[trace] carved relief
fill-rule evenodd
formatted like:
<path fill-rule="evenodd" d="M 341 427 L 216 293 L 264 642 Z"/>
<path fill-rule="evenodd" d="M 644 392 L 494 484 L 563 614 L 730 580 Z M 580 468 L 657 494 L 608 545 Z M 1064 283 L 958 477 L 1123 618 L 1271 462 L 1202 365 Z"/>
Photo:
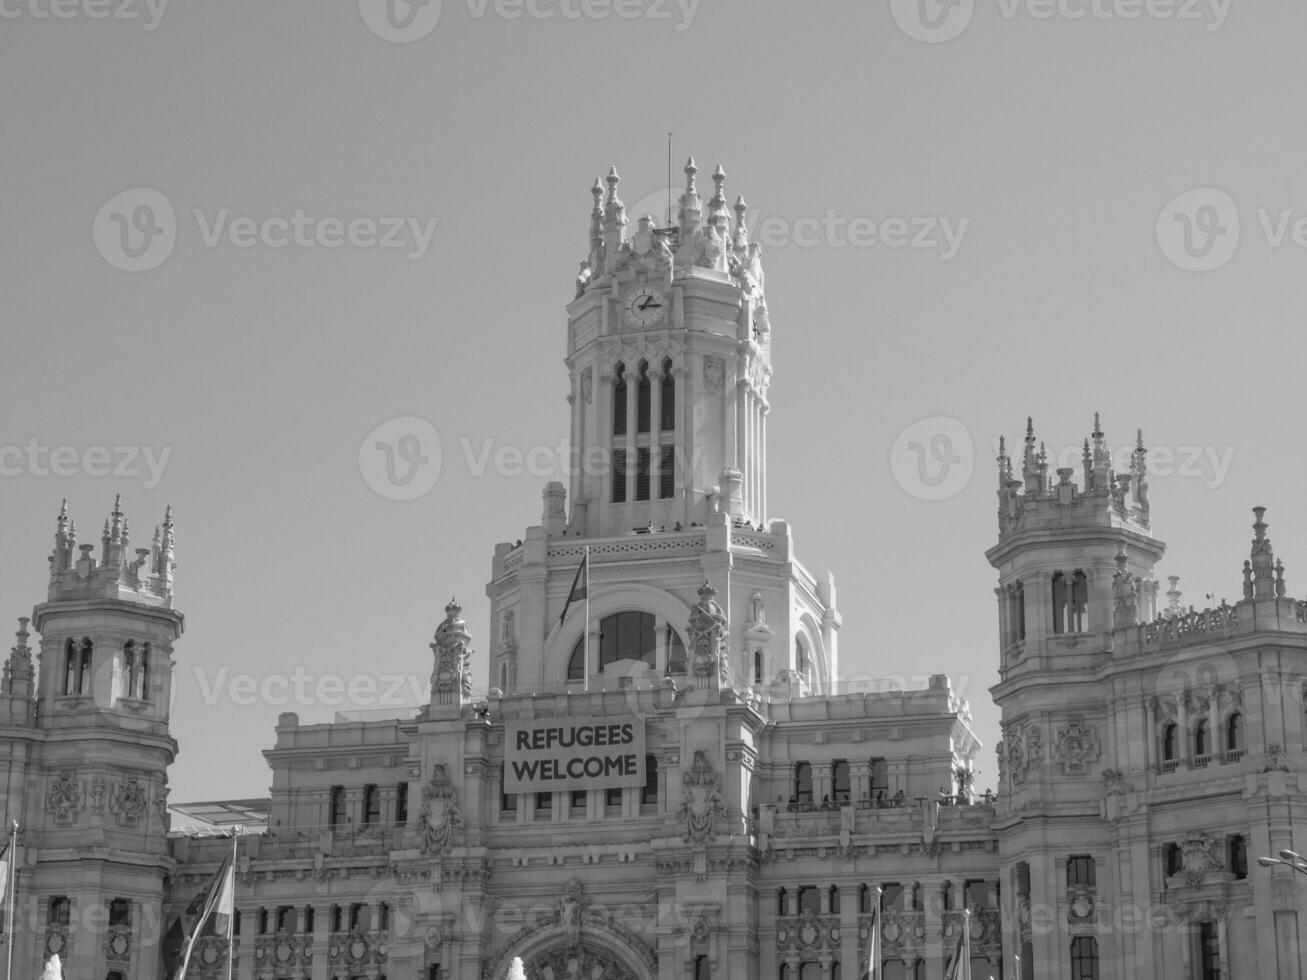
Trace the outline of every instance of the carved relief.
<path fill-rule="evenodd" d="M 1201 885 L 1208 872 L 1221 870 L 1222 866 L 1215 840 L 1209 836 L 1201 834 L 1184 838 L 1180 843 L 1183 865 L 1181 876 L 1187 885 Z"/>
<path fill-rule="evenodd" d="M 453 835 L 465 829 L 465 821 L 457 801 L 456 792 L 444 766 L 436 764 L 430 781 L 423 787 L 423 801 L 418 820 L 419 847 L 422 853 L 435 856 L 445 853 L 452 845 Z"/>
<path fill-rule="evenodd" d="M 60 822 L 71 822 L 83 808 L 84 796 L 81 783 L 73 778 L 74 773 L 66 772 L 60 774 L 52 785 L 47 797 L 47 810 Z"/>
<path fill-rule="evenodd" d="M 572 878 L 568 882 L 559 900 L 559 922 L 568 950 L 574 949 L 579 945 L 582 925 L 583 899 L 583 887 L 579 879 Z"/>
<path fill-rule="evenodd" d="M 1036 725 L 1022 723 L 1010 726 L 1007 730 L 1005 739 L 1007 771 L 1013 785 L 1023 785 L 1027 780 L 1031 771 L 1042 767 L 1044 761 L 1041 729 Z"/>
<path fill-rule="evenodd" d="M 126 780 L 116 787 L 111 804 L 111 809 L 118 817 L 121 823 L 135 824 L 146 812 L 147 802 L 145 790 L 137 779 L 133 777 Z"/>
<path fill-rule="evenodd" d="M 715 821 L 726 814 L 724 800 L 720 792 L 720 778 L 712 767 L 703 751 L 696 751 L 690 769 L 682 775 L 683 797 L 678 816 L 685 822 L 684 842 L 705 843 L 713 834 Z"/>
<path fill-rule="evenodd" d="M 1093 726 L 1086 726 L 1078 719 L 1071 719 L 1066 726 L 1057 732 L 1052 752 L 1054 760 L 1062 763 L 1065 775 L 1083 775 L 1087 770 L 1089 765 L 1100 757 L 1100 745 L 1096 730 Z"/>
<path fill-rule="evenodd" d="M 724 384 L 724 374 L 725 366 L 723 358 L 712 356 L 706 356 L 703 362 L 703 380 L 705 392 L 709 394 L 716 394 L 721 392 Z"/>
<path fill-rule="evenodd" d="M 1126 781 L 1119 771 L 1111 769 L 1104 769 L 1103 774 L 1107 794 L 1121 796 L 1134 791 L 1133 785 Z"/>

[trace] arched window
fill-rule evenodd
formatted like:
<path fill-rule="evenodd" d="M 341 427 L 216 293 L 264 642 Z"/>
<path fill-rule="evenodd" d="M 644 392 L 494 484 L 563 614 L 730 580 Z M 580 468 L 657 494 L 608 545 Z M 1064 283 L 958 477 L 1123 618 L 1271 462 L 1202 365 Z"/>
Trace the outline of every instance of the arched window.
<path fill-rule="evenodd" d="M 1194 748 L 1196 756 L 1205 756 L 1209 754 L 1210 750 L 1209 727 L 1206 719 L 1199 719 L 1195 725 L 1194 732 Z"/>
<path fill-rule="evenodd" d="M 1086 575 L 1081 571 L 1076 571 L 1072 579 L 1071 590 L 1070 625 L 1070 632 L 1079 633 L 1084 633 L 1088 629 L 1087 616 L 1088 594 Z"/>
<path fill-rule="evenodd" d="M 659 427 L 661 432 L 673 432 L 675 428 L 675 402 L 676 396 L 672 362 L 670 358 L 664 358 L 661 364 L 660 397 L 660 423 Z"/>
<path fill-rule="evenodd" d="M 1177 750 L 1177 733 L 1178 731 L 1176 723 L 1170 723 L 1164 728 L 1162 736 L 1162 753 L 1163 761 L 1168 762 L 1176 761 L 1178 759 Z"/>
<path fill-rule="evenodd" d="M 1245 838 L 1241 835 L 1235 835 L 1230 838 L 1228 847 L 1229 853 L 1229 869 L 1236 880 L 1242 880 L 1247 878 L 1248 869 L 1247 846 Z"/>
<path fill-rule="evenodd" d="M 756 649 L 753 654 L 753 682 L 756 686 L 764 684 L 764 658 L 762 649 Z"/>
<path fill-rule="evenodd" d="M 1096 938 L 1089 936 L 1080 936 L 1072 940 L 1070 953 L 1071 957 L 1071 974 L 1072 980 L 1099 980 L 1098 959 L 1098 944 Z"/>
<path fill-rule="evenodd" d="M 627 381 L 625 373 L 625 366 L 621 361 L 615 365 L 612 405 L 613 422 L 612 429 L 613 435 L 627 435 Z"/>
<path fill-rule="evenodd" d="M 93 692 L 91 671 L 92 663 L 92 641 L 88 638 L 84 638 L 81 644 L 77 694 L 89 694 Z"/>
<path fill-rule="evenodd" d="M 649 433 L 651 425 L 651 395 L 652 387 L 647 361 L 641 360 L 638 365 L 637 390 L 636 431 L 639 434 Z"/>
<path fill-rule="evenodd" d="M 801 634 L 797 634 L 795 638 L 795 657 L 796 669 L 799 674 L 807 676 L 810 667 L 810 659 L 805 641 Z"/>
<path fill-rule="evenodd" d="M 151 644 L 147 642 L 143 645 L 138 657 L 137 693 L 136 697 L 142 700 L 149 700 L 149 693 L 151 649 Z"/>
<path fill-rule="evenodd" d="M 1231 752 L 1242 750 L 1244 746 L 1244 721 L 1241 713 L 1236 712 L 1228 718 L 1225 725 L 1226 751 Z"/>
<path fill-rule="evenodd" d="M 607 664 L 620 660 L 640 660 L 652 667 L 656 664 L 655 626 L 653 615 L 645 612 L 627 611 L 608 616 L 600 621 L 599 668 L 601 673 Z"/>
<path fill-rule="evenodd" d="M 584 662 L 584 654 L 585 638 L 583 635 L 574 646 L 569 660 L 566 677 L 567 681 L 584 680 L 586 675 L 586 666 Z"/>

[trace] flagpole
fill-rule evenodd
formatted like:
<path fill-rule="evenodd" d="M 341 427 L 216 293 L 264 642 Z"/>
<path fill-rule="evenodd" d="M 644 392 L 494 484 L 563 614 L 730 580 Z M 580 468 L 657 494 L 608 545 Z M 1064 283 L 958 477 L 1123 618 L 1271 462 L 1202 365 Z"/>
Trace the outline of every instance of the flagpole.
<path fill-rule="evenodd" d="M 5 935 L 6 939 L 6 980 L 12 980 L 12 967 L 13 951 L 15 943 L 14 926 L 14 913 L 16 905 L 16 845 L 19 826 L 17 820 L 12 820 L 11 824 L 8 868 L 7 899 Z"/>
<path fill-rule="evenodd" d="M 883 888 L 879 883 L 876 887 L 876 912 L 873 926 L 872 949 L 869 966 L 869 980 L 881 980 L 881 961 L 882 957 L 881 946 L 882 936 Z"/>
<path fill-rule="evenodd" d="M 227 963 L 227 980 L 232 980 L 235 951 L 233 943 L 233 930 L 236 911 L 233 907 L 232 912 L 227 918 L 227 940 L 228 944 Z M 242 828 L 240 824 L 233 827 L 233 837 L 231 863 L 233 882 L 237 860 L 237 846 L 240 832 Z M 234 887 L 233 889 L 233 905 L 234 907 Z"/>
<path fill-rule="evenodd" d="M 967 980 L 971 980 L 971 955 L 970 932 L 971 910 L 968 904 L 964 909 L 963 924 L 963 961 L 960 967 L 959 975 Z"/>
<path fill-rule="evenodd" d="M 590 611 L 589 548 L 586 544 L 584 551 L 583 563 L 584 567 L 585 589 L 584 599 L 583 652 L 585 666 L 584 673 L 584 691 L 588 692 L 588 684 L 590 672 L 590 648 L 589 641 Z"/>

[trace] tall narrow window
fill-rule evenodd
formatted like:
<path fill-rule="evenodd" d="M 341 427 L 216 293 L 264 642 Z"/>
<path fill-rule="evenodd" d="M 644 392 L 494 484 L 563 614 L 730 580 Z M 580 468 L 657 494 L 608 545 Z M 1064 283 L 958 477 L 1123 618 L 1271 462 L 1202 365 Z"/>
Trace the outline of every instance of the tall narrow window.
<path fill-rule="evenodd" d="M 136 697 L 135 685 L 137 665 L 135 643 L 131 639 L 123 644 L 120 681 L 119 685 L 120 697 L 131 698 Z"/>
<path fill-rule="evenodd" d="M 1231 752 L 1240 750 L 1244 748 L 1244 731 L 1242 714 L 1236 712 L 1229 717 L 1225 725 L 1226 743 L 1226 750 Z"/>
<path fill-rule="evenodd" d="M 370 825 L 380 822 L 381 807 L 379 790 L 377 784 L 366 784 L 364 788 L 364 794 L 363 798 L 364 808 L 363 823 Z"/>
<path fill-rule="evenodd" d="M 1171 877 L 1180 873 L 1183 869 L 1182 851 L 1177 843 L 1172 842 L 1165 846 L 1163 853 L 1164 872 L 1167 877 Z"/>
<path fill-rule="evenodd" d="M 1230 838 L 1229 845 L 1229 867 L 1231 872 L 1236 880 L 1243 880 L 1247 878 L 1248 867 L 1246 839 L 1241 835 L 1235 835 Z"/>
<path fill-rule="evenodd" d="M 753 681 L 755 685 L 762 685 L 764 681 L 764 657 L 762 649 L 756 649 L 753 655 Z"/>
<path fill-rule="evenodd" d="M 1195 724 L 1194 735 L 1194 747 L 1196 756 L 1205 756 L 1209 754 L 1210 750 L 1210 744 L 1208 723 L 1205 719 L 1201 719 Z"/>
<path fill-rule="evenodd" d="M 687 670 L 687 658 L 685 646 L 679 635 L 673 627 L 668 625 L 666 629 L 667 651 L 668 649 L 666 670 L 666 674 L 684 674 Z"/>
<path fill-rule="evenodd" d="M 618 362 L 614 369 L 614 379 L 612 405 L 613 422 L 612 429 L 613 435 L 627 435 L 627 383 L 624 364 Z"/>
<path fill-rule="evenodd" d="M 567 671 L 567 681 L 584 680 L 586 675 L 585 652 L 585 639 L 583 635 L 576 643 L 570 656 Z"/>
<path fill-rule="evenodd" d="M 92 666 L 92 641 L 88 638 L 83 638 L 80 653 L 80 664 L 78 682 L 78 694 L 93 694 L 91 670 Z"/>
<path fill-rule="evenodd" d="M 1201 980 L 1221 980 L 1219 931 L 1215 923 L 1209 921 L 1201 923 L 1199 940 L 1201 949 Z"/>
<path fill-rule="evenodd" d="M 1162 756 L 1164 762 L 1171 762 L 1177 760 L 1177 737 L 1178 729 L 1176 724 L 1172 723 L 1164 727 L 1162 738 Z"/>
<path fill-rule="evenodd" d="M 793 801 L 802 804 L 813 802 L 813 786 L 811 765 L 807 762 L 799 762 L 795 764 Z"/>
<path fill-rule="evenodd" d="M 1067 619 L 1068 593 L 1068 584 L 1065 575 L 1059 571 L 1054 574 L 1052 581 L 1052 593 L 1053 633 L 1058 634 L 1068 632 Z"/>
<path fill-rule="evenodd" d="M 800 887 L 798 895 L 799 914 L 809 913 L 820 914 L 820 898 L 819 889 L 815 886 L 808 885 Z"/>
<path fill-rule="evenodd" d="M 397 785 L 396 790 L 395 824 L 402 825 L 407 823 L 408 815 L 408 792 L 409 786 L 407 782 L 402 782 Z"/>
<path fill-rule="evenodd" d="M 838 886 L 832 885 L 828 889 L 829 911 L 833 914 L 837 914 L 841 911 L 840 906 L 840 895 Z"/>
<path fill-rule="evenodd" d="M 835 760 L 832 767 L 832 800 L 837 803 L 846 803 L 850 801 L 851 787 L 849 763 L 845 760 Z"/>
<path fill-rule="evenodd" d="M 69 637 L 65 645 L 64 677 L 62 691 L 63 695 L 71 695 L 76 693 L 76 683 L 78 659 L 75 641 Z"/>
<path fill-rule="evenodd" d="M 343 786 L 331 786 L 329 800 L 329 825 L 334 828 L 343 826 L 346 822 L 345 795 Z"/>
<path fill-rule="evenodd" d="M 66 896 L 54 896 L 49 899 L 48 910 L 48 922 L 53 925 L 66 927 L 70 924 L 71 912 L 71 902 Z"/>
<path fill-rule="evenodd" d="M 304 924 L 302 932 L 306 934 L 311 934 L 314 930 L 314 905 L 306 905 L 303 909 L 303 922 Z"/>
<path fill-rule="evenodd" d="M 136 697 L 141 700 L 149 700 L 151 646 L 148 642 L 143 644 L 138 656 L 136 687 Z"/>
<path fill-rule="evenodd" d="M 1087 577 L 1083 571 L 1076 571 L 1072 579 L 1070 602 L 1070 632 L 1081 633 L 1086 632 L 1088 628 L 1087 617 L 1088 593 L 1087 584 Z"/>
<path fill-rule="evenodd" d="M 535 809 L 538 814 L 552 811 L 553 795 L 551 791 L 538 791 L 535 795 Z"/>
<path fill-rule="evenodd" d="M 627 503 L 627 452 L 623 449 L 613 449 L 612 454 L 612 503 Z"/>
<path fill-rule="evenodd" d="M 108 926 L 130 926 L 130 904 L 128 900 L 121 898 L 115 898 L 110 901 L 108 911 Z"/>
<path fill-rule="evenodd" d="M 658 804 L 658 771 L 657 756 L 648 753 L 645 757 L 646 776 L 644 785 L 641 791 L 641 805 L 647 805 Z"/>
<path fill-rule="evenodd" d="M 505 791 L 507 769 L 506 767 L 500 771 L 500 808 L 503 813 L 516 813 L 518 806 L 518 799 L 516 794 L 509 793 Z"/>
<path fill-rule="evenodd" d="M 1081 936 L 1074 939 L 1071 945 L 1071 974 L 1072 980 L 1099 980 L 1098 961 L 1098 944 L 1096 938 L 1089 936 Z"/>
<path fill-rule="evenodd" d="M 672 362 L 670 358 L 664 358 L 661 365 L 660 416 L 660 432 L 671 432 L 675 430 L 675 404 L 676 396 Z"/>
<path fill-rule="evenodd" d="M 659 448 L 658 476 L 658 499 L 670 499 L 674 496 L 675 484 L 675 446 L 665 445 Z"/>
<path fill-rule="evenodd" d="M 652 386 L 647 361 L 640 360 L 638 367 L 637 388 L 636 433 L 640 434 L 649 433 L 651 425 L 651 396 Z"/>
<path fill-rule="evenodd" d="M 651 452 L 649 448 L 640 447 L 636 451 L 636 485 L 635 500 L 640 501 L 650 501 L 651 485 Z"/>

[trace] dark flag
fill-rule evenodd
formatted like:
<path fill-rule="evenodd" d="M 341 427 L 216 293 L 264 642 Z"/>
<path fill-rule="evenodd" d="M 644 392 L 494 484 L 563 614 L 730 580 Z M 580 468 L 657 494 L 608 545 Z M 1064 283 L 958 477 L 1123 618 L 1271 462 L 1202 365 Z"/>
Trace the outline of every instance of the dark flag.
<path fill-rule="evenodd" d="M 164 980 L 182 980 L 197 938 L 211 914 L 225 912 L 230 915 L 233 870 L 229 856 L 223 862 L 203 892 L 199 893 L 182 913 L 172 923 L 163 938 L 160 948 Z M 218 907 L 223 902 L 228 903 L 225 910 Z"/>
<path fill-rule="evenodd" d="M 582 600 L 588 597 L 588 547 L 582 561 L 577 570 L 560 618 L 560 626 L 564 622 L 571 605 L 574 601 Z"/>

